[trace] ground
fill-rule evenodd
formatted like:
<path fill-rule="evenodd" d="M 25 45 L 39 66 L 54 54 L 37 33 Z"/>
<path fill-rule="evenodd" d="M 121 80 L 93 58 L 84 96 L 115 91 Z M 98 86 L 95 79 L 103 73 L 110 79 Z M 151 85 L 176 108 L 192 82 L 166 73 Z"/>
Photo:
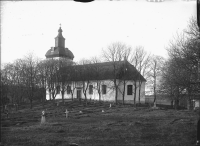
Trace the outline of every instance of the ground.
<path fill-rule="evenodd" d="M 51 103 L 45 104 L 46 118 L 46 123 L 41 125 L 41 113 L 43 109 L 41 105 L 34 105 L 34 107 L 31 111 L 29 108 L 23 107 L 17 111 L 10 111 L 8 119 L 4 114 L 2 120 L 2 141 L 5 146 L 68 146 L 72 143 L 76 143 L 80 146 L 155 146 L 191 146 L 195 145 L 196 139 L 196 128 L 198 116 L 197 112 L 185 110 L 176 110 L 165 108 L 153 109 L 146 106 L 136 108 L 130 105 L 122 106 L 124 105 L 114 105 L 109 109 L 110 103 L 97 103 L 91 102 L 86 106 L 80 105 L 78 101 L 69 101 L 62 105 L 56 106 Z M 64 112 L 67 108 L 69 112 L 69 116 L 67 119 Z"/>

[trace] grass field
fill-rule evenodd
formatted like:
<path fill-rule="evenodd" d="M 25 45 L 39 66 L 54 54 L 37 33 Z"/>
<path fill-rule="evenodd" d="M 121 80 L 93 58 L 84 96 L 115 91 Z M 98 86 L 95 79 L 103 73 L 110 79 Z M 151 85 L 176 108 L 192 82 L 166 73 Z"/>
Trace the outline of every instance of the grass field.
<path fill-rule="evenodd" d="M 41 119 L 41 112 L 43 109 L 41 105 L 36 106 L 31 110 L 27 108 L 21 109 L 18 111 L 12 111 L 7 119 L 5 114 L 2 120 L 2 141 L 5 146 L 68 146 L 72 143 L 76 143 L 80 146 L 191 146 L 195 145 L 196 137 L 196 125 L 198 117 L 198 113 L 193 111 L 181 110 L 176 111 L 172 109 L 167 109 L 163 108 L 154 110 L 148 107 L 139 107 L 135 108 L 129 105 L 124 106 L 120 105 L 116 105 L 109 109 L 109 103 L 100 104 L 98 103 L 90 103 L 86 106 L 80 105 L 78 101 L 70 101 L 63 105 L 55 106 L 50 103 L 45 106 L 46 116 L 46 123 L 41 125 L 40 123 Z M 69 118 L 65 118 L 65 113 L 66 108 L 70 111 Z M 82 110 L 82 113 L 78 112 Z"/>

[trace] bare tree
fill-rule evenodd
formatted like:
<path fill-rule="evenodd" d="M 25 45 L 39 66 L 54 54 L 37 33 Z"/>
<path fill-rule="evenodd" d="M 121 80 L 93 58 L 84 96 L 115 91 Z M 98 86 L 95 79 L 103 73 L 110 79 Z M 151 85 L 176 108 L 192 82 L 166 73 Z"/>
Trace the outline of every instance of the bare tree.
<path fill-rule="evenodd" d="M 95 84 L 94 89 L 96 89 L 98 93 L 99 97 L 99 103 L 101 100 L 101 91 L 102 93 L 101 87 L 103 83 L 100 77 L 102 76 L 103 72 L 102 68 L 97 64 L 100 63 L 101 63 L 101 59 L 97 57 L 93 57 L 92 59 L 91 57 L 91 63 L 95 64 L 92 66 L 92 72 L 94 73 L 95 79 L 94 81 L 96 85 Z"/>
<path fill-rule="evenodd" d="M 113 80 L 112 80 L 114 84 L 115 94 L 115 103 L 117 104 L 118 89 L 119 83 L 117 81 L 117 77 L 119 73 L 119 71 L 120 65 L 119 67 L 118 62 L 124 60 L 124 58 L 128 58 L 129 55 L 131 50 L 131 47 L 128 46 L 120 42 L 115 42 L 117 43 L 112 43 L 107 49 L 103 49 L 102 52 L 103 57 L 105 61 L 110 62 L 112 63 L 113 71 L 112 76 L 113 74 Z"/>
<path fill-rule="evenodd" d="M 163 57 L 154 55 L 151 60 L 151 67 L 150 65 L 151 72 L 148 74 L 151 76 L 153 84 L 154 100 L 154 107 L 156 107 L 156 96 L 157 84 L 158 76 L 161 76 L 163 64 L 164 64 L 164 59 Z"/>
<path fill-rule="evenodd" d="M 82 91 L 84 95 L 85 99 L 85 103 L 87 106 L 87 93 L 89 85 L 91 81 L 90 80 L 90 76 L 92 75 L 91 68 L 92 70 L 91 65 L 91 61 L 89 60 L 83 59 L 78 63 L 81 64 L 76 66 L 76 67 L 78 71 L 78 76 L 82 83 Z"/>
<path fill-rule="evenodd" d="M 1 86 L 0 84 L 1 88 L 1 92 L 0 90 L 1 94 L 1 106 L 4 107 L 5 105 L 9 103 L 8 95 L 9 93 L 9 86 L 8 73 L 6 68 L 4 67 L 5 68 L 1 70 Z M 5 107 L 4 109 L 3 107 L 3 112 L 4 112 Z"/>
<path fill-rule="evenodd" d="M 42 61 L 41 60 L 37 66 L 38 73 L 37 76 L 37 82 L 40 88 L 41 88 L 42 96 L 42 101 L 43 109 L 45 104 L 46 98 L 46 91 L 48 90 L 47 79 L 49 73 L 48 70 L 47 61 L 45 60 Z"/>
<path fill-rule="evenodd" d="M 177 109 L 182 92 L 183 91 L 186 89 L 190 92 L 192 91 L 191 88 L 190 77 L 190 73 L 185 70 L 182 68 L 180 68 L 180 66 L 177 60 L 167 60 L 165 64 L 163 69 L 162 70 L 162 74 L 161 91 L 164 93 L 169 95 L 172 102 L 172 107 L 173 105 L 175 109 Z M 192 93 L 188 93 L 189 95 Z M 187 97 L 190 98 L 190 96 Z"/>
<path fill-rule="evenodd" d="M 59 61 L 55 59 L 50 59 L 46 61 L 46 65 L 48 70 L 47 79 L 47 84 L 49 92 L 50 100 L 51 100 L 52 98 L 55 103 L 55 98 L 56 96 L 60 91 L 59 78 Z"/>
<path fill-rule="evenodd" d="M 26 91 L 24 81 L 23 71 L 24 61 L 23 59 L 18 59 L 16 60 L 15 60 L 13 64 L 14 64 L 15 70 L 17 76 L 16 77 L 17 91 L 18 91 L 16 95 L 18 99 L 17 98 L 17 103 L 20 105 L 21 102 L 24 101 L 25 97 L 26 99 Z"/>
<path fill-rule="evenodd" d="M 72 77 L 72 70 L 71 66 L 73 65 L 73 62 L 70 62 L 64 58 L 62 59 L 60 59 L 59 62 L 59 81 L 58 81 L 61 87 L 62 101 L 64 104 L 64 94 L 68 89 L 70 84 L 71 85 L 72 83 L 71 79 Z M 72 101 L 73 99 L 73 93 L 71 93 L 72 91 L 70 88 L 70 92 L 72 95 Z"/>
<path fill-rule="evenodd" d="M 147 79 L 148 78 L 148 74 L 150 71 L 150 67 L 149 69 L 150 63 L 150 61 L 151 55 L 147 53 L 144 49 L 145 48 L 141 46 L 137 46 L 139 47 L 136 47 L 131 55 L 131 57 L 130 61 L 141 75 Z M 139 83 L 137 88 L 136 81 L 135 83 L 135 91 L 134 93 L 136 97 L 136 91 L 137 91 L 136 89 L 139 88 L 139 104 L 140 104 L 141 88 L 142 83 L 142 79 L 140 77 L 142 76 L 139 76 L 138 83 Z"/>
<path fill-rule="evenodd" d="M 13 105 L 14 101 L 15 99 L 16 101 L 16 96 L 17 88 L 16 90 L 17 83 L 16 85 L 17 72 L 15 70 L 14 64 L 10 63 L 9 63 L 5 65 L 3 73 L 4 73 L 4 83 L 7 83 L 8 87 L 8 90 L 11 96 L 11 102 Z"/>
<path fill-rule="evenodd" d="M 30 53 L 30 54 L 27 55 L 23 61 L 23 67 L 22 72 L 24 79 L 23 77 L 24 81 L 23 79 L 25 86 L 26 84 L 27 92 L 30 102 L 30 107 L 32 110 L 33 97 L 34 89 L 36 86 L 34 85 L 38 84 L 36 82 L 36 78 L 38 70 L 37 71 L 37 66 L 39 62 L 39 60 L 35 57 L 34 56 L 34 55 Z"/>
<path fill-rule="evenodd" d="M 169 64 L 166 68 L 164 73 L 165 79 L 163 85 L 165 91 L 167 88 L 166 84 L 170 82 L 174 88 L 174 90 L 176 86 L 177 91 L 176 98 L 174 95 L 172 99 L 176 100 L 175 101 L 175 109 L 178 105 L 178 101 L 181 99 L 179 95 L 181 90 L 186 90 L 188 103 L 190 104 L 189 107 L 191 107 L 191 100 L 194 98 L 198 91 L 198 87 L 197 84 L 193 84 L 196 82 L 198 73 L 198 62 L 199 42 L 197 41 L 198 35 L 197 24 L 196 24 L 194 19 L 191 19 L 189 23 L 188 28 L 183 33 L 177 34 L 177 36 L 172 40 L 174 41 L 170 41 L 169 47 L 167 49 L 169 55 L 169 59 L 168 60 Z"/>

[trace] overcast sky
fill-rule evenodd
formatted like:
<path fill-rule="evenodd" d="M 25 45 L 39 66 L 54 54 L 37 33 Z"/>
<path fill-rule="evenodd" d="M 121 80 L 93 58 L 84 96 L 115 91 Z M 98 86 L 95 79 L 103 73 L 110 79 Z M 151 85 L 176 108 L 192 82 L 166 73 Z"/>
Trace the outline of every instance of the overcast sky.
<path fill-rule="evenodd" d="M 130 1 L 122 1 L 112 2 L 99 0 L 91 3 L 79 3 L 71 1 L 31 1 L 27 2 L 21 1 L 16 2 L 10 1 L 5 1 L 1 2 L 1 59 L 2 63 L 12 62 L 16 59 L 21 58 L 29 52 L 34 52 L 34 54 L 40 58 L 45 59 L 45 54 L 49 48 L 55 46 L 55 42 L 54 38 L 57 36 L 60 22 L 63 30 L 63 35 L 65 38 L 65 46 L 71 50 L 75 56 L 74 61 L 78 61 L 82 58 L 89 58 L 93 56 L 100 56 L 102 48 L 106 48 L 110 44 L 114 42 L 119 41 L 131 46 L 134 48 L 137 46 L 144 46 L 145 49 L 153 54 L 160 55 L 167 58 L 167 53 L 165 49 L 168 45 L 170 40 L 179 32 L 186 28 L 189 20 L 192 16 L 196 18 L 196 1 L 166 0 L 163 2 L 147 2 L 146 0 Z"/>

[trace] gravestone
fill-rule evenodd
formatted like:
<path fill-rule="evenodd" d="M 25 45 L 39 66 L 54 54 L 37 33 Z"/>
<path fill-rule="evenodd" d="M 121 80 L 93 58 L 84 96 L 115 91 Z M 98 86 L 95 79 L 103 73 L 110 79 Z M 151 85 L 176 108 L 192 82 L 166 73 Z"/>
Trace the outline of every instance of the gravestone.
<path fill-rule="evenodd" d="M 71 143 L 70 146 L 77 146 L 79 145 L 75 143 Z"/>
<path fill-rule="evenodd" d="M 68 118 L 68 113 L 70 112 L 66 109 L 65 115 L 66 113 L 66 118 Z"/>
<path fill-rule="evenodd" d="M 41 120 L 41 124 L 45 124 L 46 120 L 45 117 L 46 113 L 45 115 L 45 111 L 42 111 Z"/>

